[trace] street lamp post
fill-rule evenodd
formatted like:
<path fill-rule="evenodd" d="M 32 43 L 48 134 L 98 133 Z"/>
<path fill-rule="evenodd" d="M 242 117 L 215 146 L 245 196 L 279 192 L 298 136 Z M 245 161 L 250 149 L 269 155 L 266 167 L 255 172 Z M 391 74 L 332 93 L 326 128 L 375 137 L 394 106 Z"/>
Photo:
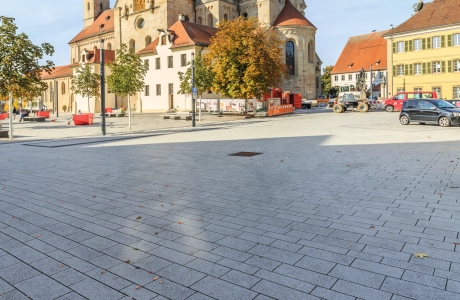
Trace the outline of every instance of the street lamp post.
<path fill-rule="evenodd" d="M 106 129 L 105 110 L 105 64 L 104 59 L 105 61 L 104 50 L 104 39 L 100 39 L 100 79 L 101 99 L 101 119 L 102 135 L 106 135 Z"/>
<path fill-rule="evenodd" d="M 191 62 L 191 73 L 192 79 L 191 77 L 192 83 L 192 127 L 195 127 L 196 125 L 196 120 L 195 116 L 196 112 L 196 104 L 195 106 L 196 100 L 196 95 L 195 80 L 195 76 L 194 57 L 194 52 L 192 52 L 191 57 L 192 57 Z"/>
<path fill-rule="evenodd" d="M 55 95 L 56 111 L 56 117 L 59 117 L 58 110 L 58 104 L 59 106 L 58 99 L 58 82 L 56 79 L 55 84 Z"/>
<path fill-rule="evenodd" d="M 9 139 L 12 140 L 13 138 L 13 103 L 13 97 L 11 91 L 9 94 Z"/>
<path fill-rule="evenodd" d="M 392 34 L 393 33 L 390 33 L 391 47 L 390 51 L 391 53 L 391 68 L 393 68 L 393 54 L 394 42 L 394 38 Z M 391 75 L 391 96 L 393 96 L 394 80 L 394 76 L 393 71 L 392 69 L 388 71 Z M 391 32 L 393 29 L 393 24 L 390 24 L 391 28 Z M 387 94 L 388 94 L 389 90 L 388 92 L 388 86 L 387 88 Z M 387 98 L 390 96 L 388 95 L 387 95 Z"/>

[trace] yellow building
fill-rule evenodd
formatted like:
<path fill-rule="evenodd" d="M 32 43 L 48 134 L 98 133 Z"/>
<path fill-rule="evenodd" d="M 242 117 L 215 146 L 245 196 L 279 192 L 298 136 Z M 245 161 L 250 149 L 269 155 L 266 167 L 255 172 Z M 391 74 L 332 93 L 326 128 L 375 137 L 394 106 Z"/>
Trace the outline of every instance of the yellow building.
<path fill-rule="evenodd" d="M 460 0 L 436 0 L 425 4 L 420 1 L 413 16 L 405 22 L 383 35 L 387 41 L 388 53 L 388 65 L 391 71 L 389 81 L 389 97 L 398 92 L 437 91 L 443 99 L 460 99 Z"/>

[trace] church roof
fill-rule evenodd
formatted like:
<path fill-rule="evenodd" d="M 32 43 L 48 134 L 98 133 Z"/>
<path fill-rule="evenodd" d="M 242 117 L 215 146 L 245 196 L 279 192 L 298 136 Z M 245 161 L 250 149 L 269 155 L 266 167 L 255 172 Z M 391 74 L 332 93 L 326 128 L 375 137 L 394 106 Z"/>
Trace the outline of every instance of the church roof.
<path fill-rule="evenodd" d="M 456 0 L 435 0 L 432 2 L 424 4 L 422 10 L 415 14 L 409 19 L 392 30 L 386 36 L 407 32 L 430 28 L 456 24 L 460 24 L 460 14 L 458 13 L 460 9 L 460 1 Z"/>
<path fill-rule="evenodd" d="M 333 69 L 331 74 L 339 74 L 357 72 L 364 68 L 366 71 L 370 70 L 370 65 L 373 64 L 373 70 L 383 70 L 387 69 L 387 42 L 382 36 L 389 31 L 382 31 L 358 36 L 350 37 L 347 43 Z"/>
<path fill-rule="evenodd" d="M 168 30 L 174 33 L 173 46 L 172 44 L 171 48 L 176 48 L 186 46 L 200 45 L 201 46 L 208 46 L 211 42 L 211 38 L 216 34 L 218 30 L 216 28 L 189 22 L 179 20 L 169 27 Z M 155 52 L 159 42 L 159 37 L 150 44 L 145 48 L 137 52 L 137 54 L 143 54 L 153 52 Z"/>
<path fill-rule="evenodd" d="M 62 66 L 56 66 L 50 75 L 48 72 L 44 71 L 41 74 L 41 79 L 44 80 L 54 79 L 56 78 L 69 77 L 73 75 L 72 65 L 66 65 Z"/>
<path fill-rule="evenodd" d="M 274 22 L 273 26 L 307 26 L 316 27 L 300 12 L 291 4 L 289 0 L 286 0 L 283 8 L 278 16 Z"/>
<path fill-rule="evenodd" d="M 90 27 L 84 29 L 73 38 L 69 43 L 69 44 L 83 40 L 87 38 L 97 36 L 97 35 L 112 32 L 114 31 L 114 13 L 113 9 L 109 9 L 102 12 L 93 23 Z"/>
<path fill-rule="evenodd" d="M 85 53 L 90 54 L 90 57 L 88 61 L 87 62 L 91 63 L 98 64 L 101 62 L 100 51 L 101 50 L 95 47 L 93 50 L 94 51 L 88 51 Z M 104 63 L 110 63 L 115 60 L 115 51 L 113 50 L 104 50 Z"/>

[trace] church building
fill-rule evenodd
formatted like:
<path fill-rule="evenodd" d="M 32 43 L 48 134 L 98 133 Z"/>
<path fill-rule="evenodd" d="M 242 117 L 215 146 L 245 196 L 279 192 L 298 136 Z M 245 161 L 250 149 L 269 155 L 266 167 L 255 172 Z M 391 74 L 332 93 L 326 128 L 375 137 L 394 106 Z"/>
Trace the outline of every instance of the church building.
<path fill-rule="evenodd" d="M 305 0 L 117 0 L 114 7 L 110 9 L 110 0 L 83 0 L 84 15 L 83 20 L 83 29 L 69 42 L 70 50 L 70 65 L 65 67 L 75 70 L 82 64 L 92 63 L 94 72 L 100 73 L 97 65 L 99 57 L 98 53 L 102 47 L 110 54 L 105 56 L 108 64 L 114 57 L 113 52 L 125 44 L 142 58 L 148 68 L 144 90 L 139 92 L 137 96 L 131 98 L 131 105 L 138 112 L 162 112 L 171 108 L 186 109 L 185 95 L 178 95 L 180 82 L 177 72 L 185 72 L 192 55 L 204 50 L 209 46 L 212 37 L 217 31 L 217 24 L 224 20 L 233 20 L 239 17 L 257 17 L 262 24 L 276 27 L 284 40 L 284 57 L 288 70 L 288 75 L 279 86 L 284 90 L 300 94 L 306 99 L 316 99 L 321 93 L 320 79 L 321 73 L 321 62 L 316 52 L 316 27 L 303 15 L 306 8 Z M 65 101 L 74 113 L 79 110 L 84 112 L 88 110 L 88 101 L 79 95 L 73 95 L 68 87 L 68 97 L 59 102 Z M 114 107 L 127 106 L 127 100 L 116 96 L 106 87 L 106 107 Z M 90 99 L 91 112 L 100 112 L 100 99 Z M 53 108 L 50 94 L 51 90 L 47 90 L 41 98 L 49 108 Z M 46 82 L 56 80 L 52 74 L 46 77 Z M 61 76 L 60 80 L 67 80 Z"/>

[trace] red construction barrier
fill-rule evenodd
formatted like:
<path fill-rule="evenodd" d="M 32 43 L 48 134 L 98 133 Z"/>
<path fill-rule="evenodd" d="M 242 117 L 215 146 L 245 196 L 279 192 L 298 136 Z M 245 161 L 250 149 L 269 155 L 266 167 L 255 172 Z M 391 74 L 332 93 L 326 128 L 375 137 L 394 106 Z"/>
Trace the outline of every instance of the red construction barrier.
<path fill-rule="evenodd" d="M 0 120 L 4 120 L 8 118 L 9 114 L 7 113 L 1 113 L 0 116 Z"/>
<path fill-rule="evenodd" d="M 86 113 L 79 115 L 75 115 L 73 116 L 73 120 L 75 125 L 89 125 L 93 124 L 94 116 L 94 114 L 90 113 Z"/>
<path fill-rule="evenodd" d="M 50 118 L 50 111 L 48 110 L 44 110 L 46 111 L 38 111 L 36 114 L 37 117 L 41 117 Z"/>
<path fill-rule="evenodd" d="M 283 105 L 278 105 L 270 106 L 268 107 L 267 116 L 274 116 L 288 114 L 292 114 L 293 112 L 293 105 L 289 104 L 285 104 Z"/>

